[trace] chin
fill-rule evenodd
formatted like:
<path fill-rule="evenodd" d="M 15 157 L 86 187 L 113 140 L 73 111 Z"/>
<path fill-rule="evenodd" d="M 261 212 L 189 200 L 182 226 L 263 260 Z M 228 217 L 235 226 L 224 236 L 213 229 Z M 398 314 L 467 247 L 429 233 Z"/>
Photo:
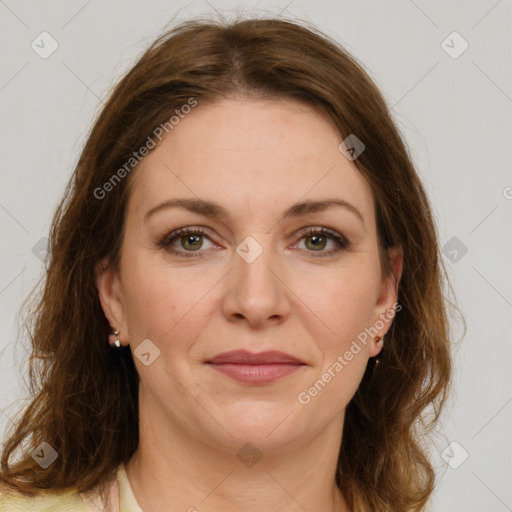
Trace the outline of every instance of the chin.
<path fill-rule="evenodd" d="M 287 407 L 277 403 L 246 403 L 239 404 L 224 415 L 224 419 L 220 422 L 233 437 L 228 437 L 230 443 L 237 445 L 244 444 L 249 441 L 255 444 L 261 449 L 265 447 L 272 448 L 286 443 L 298 433 L 298 426 L 292 412 L 293 406 Z"/>

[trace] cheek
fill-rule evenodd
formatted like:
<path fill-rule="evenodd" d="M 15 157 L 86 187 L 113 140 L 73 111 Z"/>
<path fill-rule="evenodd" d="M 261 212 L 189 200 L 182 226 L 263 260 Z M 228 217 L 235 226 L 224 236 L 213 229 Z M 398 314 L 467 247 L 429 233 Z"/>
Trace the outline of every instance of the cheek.
<path fill-rule="evenodd" d="M 326 313 L 325 322 L 329 324 L 331 331 L 331 336 L 317 342 L 323 354 L 322 368 L 319 378 L 322 382 L 315 387 L 321 389 L 325 385 L 324 399 L 327 403 L 335 403 L 344 408 L 352 398 L 358 388 L 367 366 L 371 339 L 365 331 L 370 325 L 375 305 L 375 287 L 372 279 L 363 279 L 364 275 L 371 275 L 371 270 L 367 269 L 368 273 L 356 274 L 344 280 L 333 283 L 328 287 L 324 307 Z"/>
<path fill-rule="evenodd" d="M 128 241 L 123 248 L 124 258 L 121 263 L 121 270 L 126 328 L 134 338 L 147 338 L 154 340 L 162 336 L 165 331 L 171 328 L 174 318 L 177 314 L 176 305 L 173 301 L 177 291 L 172 285 L 172 281 L 163 268 L 156 267 L 149 253 L 135 249 Z"/>
<path fill-rule="evenodd" d="M 316 323 L 321 330 L 315 338 L 326 359 L 332 359 L 346 351 L 357 337 L 365 328 L 369 327 L 375 309 L 376 281 L 370 268 L 361 268 L 356 271 L 348 267 L 334 274 L 324 276 L 316 281 L 313 287 L 310 278 L 304 277 L 301 281 L 301 285 L 297 287 L 297 294 L 313 314 L 305 315 L 305 318 L 310 318 L 310 331 L 314 328 L 312 324 Z"/>
<path fill-rule="evenodd" d="M 207 276 L 189 281 L 183 278 L 183 272 L 178 268 L 172 269 L 161 262 L 155 264 L 156 259 L 149 254 L 141 252 L 126 261 L 122 269 L 123 275 L 123 295 L 126 327 L 136 343 L 138 339 L 148 338 L 160 345 L 179 333 L 183 337 L 193 339 L 194 330 L 200 331 L 201 327 L 202 307 L 202 300 L 208 288 L 212 286 L 211 277 Z M 193 318 L 193 322 L 188 321 Z"/>
<path fill-rule="evenodd" d="M 370 337 L 365 333 L 372 316 L 372 302 L 374 298 L 373 288 L 364 283 L 347 280 L 344 284 L 334 281 L 323 287 L 323 293 L 317 296 L 316 303 L 311 295 L 310 299 L 315 305 L 311 309 L 318 313 L 321 322 L 312 317 L 308 328 L 320 353 L 318 370 L 313 380 L 308 383 L 308 387 L 298 398 L 301 403 L 314 403 L 317 411 L 323 411 L 327 417 L 334 418 L 351 400 L 360 384 L 368 362 Z"/>

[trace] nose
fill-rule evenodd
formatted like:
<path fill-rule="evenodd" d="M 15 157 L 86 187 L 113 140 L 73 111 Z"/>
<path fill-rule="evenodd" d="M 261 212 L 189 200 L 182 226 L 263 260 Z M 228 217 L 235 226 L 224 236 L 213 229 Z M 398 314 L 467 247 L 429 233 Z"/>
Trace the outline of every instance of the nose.
<path fill-rule="evenodd" d="M 233 259 L 233 267 L 226 277 L 227 281 L 227 288 L 223 303 L 223 313 L 230 322 L 244 322 L 254 329 L 263 328 L 270 325 L 278 325 L 289 315 L 290 307 L 290 289 L 287 285 L 282 268 L 277 257 L 269 246 L 264 246 L 260 243 L 259 256 L 255 259 L 243 257 L 243 251 L 235 253 Z M 253 245 L 250 250 L 256 250 Z"/>

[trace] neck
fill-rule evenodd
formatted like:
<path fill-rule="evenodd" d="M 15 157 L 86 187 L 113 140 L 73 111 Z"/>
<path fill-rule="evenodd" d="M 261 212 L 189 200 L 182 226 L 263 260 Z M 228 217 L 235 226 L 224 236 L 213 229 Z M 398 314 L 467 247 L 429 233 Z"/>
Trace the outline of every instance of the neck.
<path fill-rule="evenodd" d="M 144 512 L 205 512 L 209 511 L 238 512 L 259 512 L 263 510 L 282 512 L 322 510 L 326 512 L 349 512 L 349 508 L 334 480 L 344 418 L 337 417 L 320 434 L 309 440 L 295 440 L 284 446 L 271 447 L 266 439 L 249 444 L 228 439 L 232 444 L 231 451 L 221 442 L 210 442 L 193 437 L 166 421 L 155 421 L 155 410 L 150 415 L 140 414 L 140 435 L 138 449 L 126 464 L 126 472 L 135 497 Z M 144 420 L 147 416 L 152 418 L 151 423 Z"/>

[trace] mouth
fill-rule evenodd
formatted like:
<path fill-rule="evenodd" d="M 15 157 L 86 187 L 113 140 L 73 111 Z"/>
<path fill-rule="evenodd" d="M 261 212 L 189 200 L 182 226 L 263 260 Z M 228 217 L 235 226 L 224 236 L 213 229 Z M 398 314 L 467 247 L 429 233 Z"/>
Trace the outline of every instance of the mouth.
<path fill-rule="evenodd" d="M 269 351 L 257 353 L 252 353 L 245 350 L 234 351 L 222 353 L 206 361 L 210 367 L 237 381 L 252 385 L 261 385 L 270 383 L 296 372 L 307 365 L 304 362 L 288 354 L 277 351 Z"/>

